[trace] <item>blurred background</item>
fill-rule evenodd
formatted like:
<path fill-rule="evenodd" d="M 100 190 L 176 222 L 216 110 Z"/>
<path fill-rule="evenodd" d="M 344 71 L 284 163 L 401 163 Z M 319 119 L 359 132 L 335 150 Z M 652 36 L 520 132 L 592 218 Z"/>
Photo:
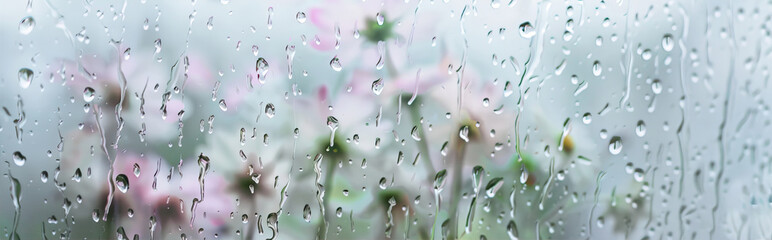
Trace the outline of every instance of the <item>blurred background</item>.
<path fill-rule="evenodd" d="M 2 236 L 9 239 L 637 239 L 772 239 L 772 196 L 769 93 L 770 22 L 772 6 L 762 1 L 498 0 L 366 0 L 274 1 L 201 0 L 175 1 L 143 0 L 22 0 L 5 2 L 0 11 L 0 161 L 0 217 Z"/>

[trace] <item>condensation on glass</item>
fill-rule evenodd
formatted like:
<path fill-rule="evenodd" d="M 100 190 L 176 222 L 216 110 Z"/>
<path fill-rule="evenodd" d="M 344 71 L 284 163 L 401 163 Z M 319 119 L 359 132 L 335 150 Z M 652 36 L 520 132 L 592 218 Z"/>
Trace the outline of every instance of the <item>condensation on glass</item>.
<path fill-rule="evenodd" d="M 761 1 L 502 0 L 466 1 L 456 0 L 188 1 L 132 0 L 85 1 L 28 0 L 3 2 L 0 44 L 0 173 L 0 230 L 5 239 L 632 239 L 771 239 L 772 211 L 769 72 L 771 4 Z"/>

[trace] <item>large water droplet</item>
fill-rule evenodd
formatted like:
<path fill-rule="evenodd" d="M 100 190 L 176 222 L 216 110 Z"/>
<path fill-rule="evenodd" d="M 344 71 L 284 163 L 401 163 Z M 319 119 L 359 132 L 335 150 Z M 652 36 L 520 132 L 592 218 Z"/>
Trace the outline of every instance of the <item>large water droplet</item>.
<path fill-rule="evenodd" d="M 21 68 L 18 73 L 18 78 L 20 87 L 24 89 L 28 88 L 30 86 L 31 82 L 34 77 L 34 73 L 31 69 L 27 68 Z"/>
<path fill-rule="evenodd" d="M 268 103 L 265 108 L 265 113 L 268 118 L 273 118 L 275 115 L 275 107 L 272 103 Z"/>
<path fill-rule="evenodd" d="M 611 138 L 608 148 L 609 148 L 609 152 L 614 155 L 621 153 L 622 149 L 622 142 L 620 137 L 619 136 L 615 136 Z"/>
<path fill-rule="evenodd" d="M 667 35 L 666 33 L 662 39 L 662 46 L 664 50 L 668 52 L 671 51 L 674 47 L 674 40 L 672 35 L 668 33 Z"/>
<path fill-rule="evenodd" d="M 119 190 L 123 193 L 126 193 L 129 188 L 129 181 L 128 177 L 124 174 L 119 174 L 117 177 L 116 175 L 115 184 Z"/>
<path fill-rule="evenodd" d="M 27 16 L 20 21 L 19 26 L 19 30 L 21 34 L 26 35 L 30 34 L 31 32 L 34 28 L 36 23 L 33 17 L 29 16 Z"/>
<path fill-rule="evenodd" d="M 486 186 L 485 191 L 486 195 L 490 198 L 493 198 L 498 190 L 502 187 L 504 182 L 502 177 L 498 177 L 490 180 Z"/>
<path fill-rule="evenodd" d="M 20 151 L 15 151 L 12 156 L 14 163 L 18 166 L 23 166 L 26 162 L 26 157 L 19 152 Z"/>
<path fill-rule="evenodd" d="M 379 182 L 379 186 L 380 188 L 385 190 L 387 187 L 387 179 L 384 177 L 382 177 Z"/>
<path fill-rule="evenodd" d="M 336 56 L 332 58 L 329 64 L 330 64 L 331 68 L 336 71 L 341 71 L 342 69 L 342 67 L 338 57 Z"/>
<path fill-rule="evenodd" d="M 225 99 L 220 99 L 218 104 L 220 109 L 223 111 L 227 111 L 228 109 L 227 105 L 225 101 Z"/>
<path fill-rule="evenodd" d="M 637 136 L 642 137 L 646 134 L 646 128 L 645 124 L 643 120 L 639 120 L 635 129 L 635 132 Z"/>
<path fill-rule="evenodd" d="M 256 62 L 256 70 L 259 76 L 260 75 L 264 75 L 267 73 L 269 66 L 268 62 L 263 58 L 261 56 Z M 252 51 L 257 52 L 257 48 L 255 46 Z"/>
<path fill-rule="evenodd" d="M 83 92 L 83 97 L 84 101 L 88 103 L 92 102 L 95 97 L 95 91 L 94 89 L 90 87 L 86 87 Z"/>
<path fill-rule="evenodd" d="M 592 69 L 593 75 L 598 76 L 600 76 L 602 72 L 602 67 L 599 61 L 595 61 L 593 64 Z"/>
<path fill-rule="evenodd" d="M 296 20 L 300 23 L 304 23 L 306 20 L 306 14 L 303 12 L 298 12 L 296 15 Z"/>
<path fill-rule="evenodd" d="M 466 142 L 469 142 L 469 126 L 464 125 L 459 131 L 459 137 Z"/>
<path fill-rule="evenodd" d="M 530 22 L 526 21 L 519 26 L 519 32 L 521 37 L 528 38 L 534 37 L 536 33 L 534 28 L 531 24 Z"/>
<path fill-rule="evenodd" d="M 303 217 L 306 222 L 310 222 L 311 218 L 311 209 L 309 205 L 307 203 L 304 207 L 303 213 Z"/>
<path fill-rule="evenodd" d="M 660 94 L 662 92 L 663 88 L 660 80 L 658 79 L 654 79 L 652 82 L 651 89 L 652 87 L 652 92 L 656 95 Z"/>
<path fill-rule="evenodd" d="M 380 95 L 383 90 L 384 84 L 383 79 L 381 78 L 379 78 L 373 82 L 372 81 L 372 85 L 371 89 L 374 94 L 379 95 Z"/>
<path fill-rule="evenodd" d="M 445 184 L 446 177 L 447 175 L 447 171 L 444 169 L 435 174 L 434 183 L 434 189 L 435 193 L 437 193 L 441 192 Z"/>

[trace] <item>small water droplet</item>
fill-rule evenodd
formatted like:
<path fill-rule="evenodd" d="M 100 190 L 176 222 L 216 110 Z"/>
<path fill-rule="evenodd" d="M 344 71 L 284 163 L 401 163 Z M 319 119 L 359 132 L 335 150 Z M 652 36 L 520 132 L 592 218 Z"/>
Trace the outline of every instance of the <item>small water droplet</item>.
<path fill-rule="evenodd" d="M 139 164 L 135 163 L 134 165 L 133 172 L 135 176 L 135 177 L 139 177 L 140 176 L 140 172 L 141 170 Z"/>

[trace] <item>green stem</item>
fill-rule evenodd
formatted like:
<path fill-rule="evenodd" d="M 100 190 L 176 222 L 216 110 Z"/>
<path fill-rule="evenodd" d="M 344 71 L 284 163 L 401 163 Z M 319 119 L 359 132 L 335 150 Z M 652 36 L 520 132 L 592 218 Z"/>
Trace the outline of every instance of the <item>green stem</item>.
<path fill-rule="evenodd" d="M 418 127 L 420 136 L 422 136 L 422 140 L 416 142 L 422 155 L 423 160 L 427 173 L 427 181 L 431 181 L 433 176 L 436 174 L 435 169 L 431 160 L 428 144 L 428 139 L 426 136 L 423 126 L 420 122 L 420 110 L 417 105 L 420 105 L 420 100 L 418 99 L 412 104 L 407 106 L 410 112 L 411 117 L 411 121 Z"/>
<path fill-rule="evenodd" d="M 447 239 L 456 239 L 455 235 L 457 234 L 457 212 L 461 194 L 460 193 L 461 189 L 462 175 L 462 171 L 464 163 L 467 144 L 464 142 L 459 142 L 457 145 L 456 160 L 454 165 L 453 180 L 451 188 L 451 202 L 449 206 L 450 211 L 448 217 L 450 220 L 449 224 L 450 228 L 449 230 L 450 232 Z"/>
<path fill-rule="evenodd" d="M 325 193 L 323 197 L 323 209 L 320 209 L 322 220 L 318 225 L 320 225 L 316 228 L 320 230 L 317 231 L 317 239 L 321 240 L 326 239 L 327 229 L 329 224 L 329 219 L 326 213 L 329 208 L 329 200 L 332 193 L 332 189 L 335 172 L 335 159 L 328 159 L 327 169 L 328 173 L 324 177 L 324 189 Z"/>

